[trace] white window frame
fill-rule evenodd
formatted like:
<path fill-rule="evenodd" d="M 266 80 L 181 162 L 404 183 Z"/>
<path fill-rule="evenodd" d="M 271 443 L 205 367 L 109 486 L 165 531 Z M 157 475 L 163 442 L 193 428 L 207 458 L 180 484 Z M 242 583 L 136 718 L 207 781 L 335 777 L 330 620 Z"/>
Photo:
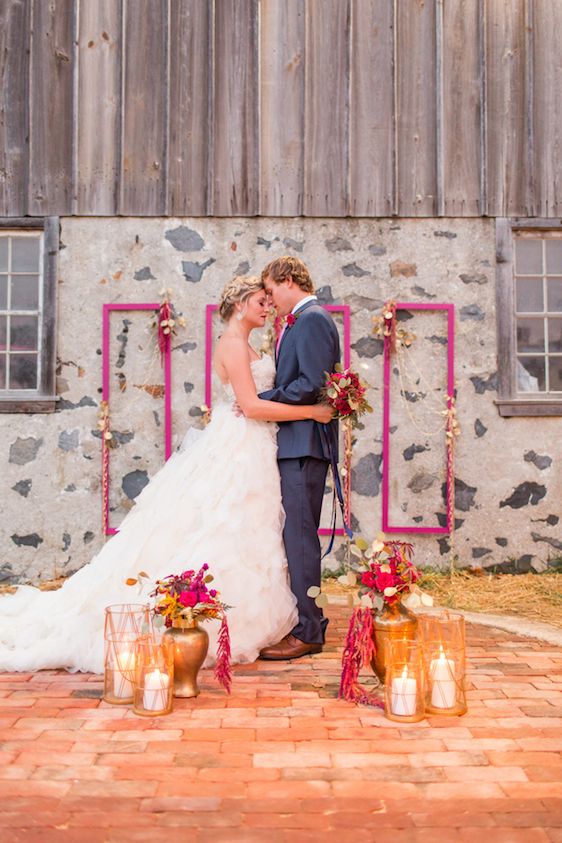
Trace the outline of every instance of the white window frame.
<path fill-rule="evenodd" d="M 46 218 L 0 218 L 0 235 L 24 236 L 41 234 L 40 271 L 38 313 L 38 384 L 36 389 L 0 389 L 0 413 L 47 413 L 55 410 L 57 400 L 55 391 L 56 375 L 56 302 L 57 264 L 59 245 L 59 221 L 57 216 Z"/>
<path fill-rule="evenodd" d="M 562 415 L 562 394 L 550 393 L 521 393 L 517 387 L 517 360 L 514 256 L 514 233 L 518 231 L 535 231 L 539 236 L 541 231 L 562 230 L 562 219 L 543 219 L 497 218 L 496 223 L 496 301 L 498 348 L 498 397 L 496 403 L 501 416 L 553 416 Z"/>

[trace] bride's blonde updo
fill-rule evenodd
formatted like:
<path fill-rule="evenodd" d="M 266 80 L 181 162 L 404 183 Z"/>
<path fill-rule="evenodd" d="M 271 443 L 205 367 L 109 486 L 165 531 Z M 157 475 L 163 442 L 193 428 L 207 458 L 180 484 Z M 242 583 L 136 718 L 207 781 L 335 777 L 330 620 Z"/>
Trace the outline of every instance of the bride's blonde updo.
<path fill-rule="evenodd" d="M 260 278 L 256 276 L 237 276 L 224 287 L 219 304 L 219 312 L 220 316 L 223 321 L 228 321 L 231 317 L 234 311 L 236 303 L 240 302 L 243 303 L 248 297 L 257 292 L 264 289 L 264 285 Z"/>

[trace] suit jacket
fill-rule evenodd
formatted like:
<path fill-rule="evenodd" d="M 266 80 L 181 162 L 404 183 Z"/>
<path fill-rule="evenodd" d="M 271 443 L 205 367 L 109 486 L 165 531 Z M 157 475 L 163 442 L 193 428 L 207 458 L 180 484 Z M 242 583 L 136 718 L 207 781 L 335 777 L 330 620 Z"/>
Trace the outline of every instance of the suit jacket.
<path fill-rule="evenodd" d="M 295 405 L 309 405 L 317 403 L 321 390 L 325 387 L 326 372 L 332 372 L 340 359 L 339 335 L 334 321 L 326 310 L 315 302 L 311 301 L 298 310 L 294 324 L 285 329 L 278 352 L 276 377 L 274 388 L 260 394 L 260 398 Z M 337 459 L 338 439 L 338 425 L 335 420 L 325 427 L 311 420 L 279 422 L 278 439 L 278 459 L 310 456 L 330 460 L 329 445 Z"/>

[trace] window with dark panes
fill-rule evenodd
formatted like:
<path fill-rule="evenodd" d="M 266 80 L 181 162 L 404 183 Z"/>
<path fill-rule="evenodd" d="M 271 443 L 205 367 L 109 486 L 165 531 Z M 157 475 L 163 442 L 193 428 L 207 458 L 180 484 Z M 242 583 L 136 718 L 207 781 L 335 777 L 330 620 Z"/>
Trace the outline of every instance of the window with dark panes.
<path fill-rule="evenodd" d="M 516 372 L 518 393 L 532 393 L 562 397 L 562 232 L 517 232 L 514 241 L 514 264 L 516 343 Z"/>
<path fill-rule="evenodd" d="M 58 248 L 58 218 L 44 219 L 0 220 L 0 412 L 49 412 L 54 410 L 56 398 L 54 394 L 55 372 L 56 272 Z"/>
<path fill-rule="evenodd" d="M 34 232 L 29 234 L 0 234 L 0 388 L 10 390 L 37 390 L 40 370 L 40 306 L 42 278 L 41 264 L 42 254 L 42 235 Z"/>

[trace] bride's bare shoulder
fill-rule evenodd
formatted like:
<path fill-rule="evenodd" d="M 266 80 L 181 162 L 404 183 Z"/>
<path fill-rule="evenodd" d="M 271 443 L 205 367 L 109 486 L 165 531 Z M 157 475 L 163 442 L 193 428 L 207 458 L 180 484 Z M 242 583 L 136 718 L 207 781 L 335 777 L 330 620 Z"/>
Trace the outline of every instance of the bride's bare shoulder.
<path fill-rule="evenodd" d="M 247 343 L 243 338 L 227 334 L 223 334 L 217 342 L 213 357 L 213 363 L 218 372 L 225 372 L 227 363 L 235 361 L 238 366 L 247 362 L 249 367 L 251 358 L 250 353 L 250 349 Z"/>

